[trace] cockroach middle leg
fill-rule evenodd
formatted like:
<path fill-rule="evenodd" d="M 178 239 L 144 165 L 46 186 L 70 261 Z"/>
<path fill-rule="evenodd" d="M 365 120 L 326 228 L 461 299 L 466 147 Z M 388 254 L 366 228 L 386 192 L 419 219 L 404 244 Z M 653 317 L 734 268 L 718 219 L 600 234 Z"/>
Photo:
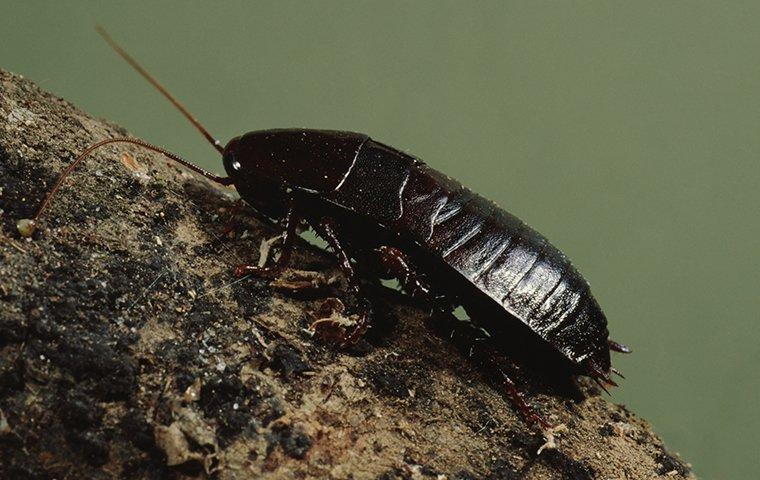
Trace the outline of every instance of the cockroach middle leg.
<path fill-rule="evenodd" d="M 369 302 L 363 293 L 348 255 L 338 236 L 334 219 L 326 217 L 320 220 L 316 230 L 319 235 L 325 240 L 333 251 L 338 261 L 338 265 L 345 278 L 349 292 L 356 297 L 358 304 L 358 310 L 352 330 L 348 332 L 343 331 L 334 321 L 328 318 L 315 321 L 311 327 L 314 332 L 326 338 L 338 338 L 337 343 L 342 347 L 347 347 L 356 344 L 363 336 L 370 326 L 371 314 L 371 308 Z M 339 333 L 334 332 L 335 328 L 340 329 Z M 321 329 L 334 330 L 320 332 Z"/>
<path fill-rule="evenodd" d="M 357 279 L 355 271 L 352 265 L 348 254 L 339 238 L 336 228 L 336 224 L 335 220 L 329 217 L 325 217 L 320 220 L 316 229 L 317 234 L 325 240 L 334 253 L 338 261 L 338 266 L 345 277 L 348 289 L 355 294 L 359 294 L 361 289 Z"/>
<path fill-rule="evenodd" d="M 282 244 L 279 257 L 270 265 L 246 264 L 238 265 L 234 271 L 234 276 L 241 277 L 247 275 L 253 275 L 258 277 L 271 278 L 276 276 L 282 272 L 289 264 L 292 256 L 292 252 L 297 234 L 297 227 L 300 221 L 293 201 L 291 201 L 284 222 L 285 225 L 283 235 Z"/>

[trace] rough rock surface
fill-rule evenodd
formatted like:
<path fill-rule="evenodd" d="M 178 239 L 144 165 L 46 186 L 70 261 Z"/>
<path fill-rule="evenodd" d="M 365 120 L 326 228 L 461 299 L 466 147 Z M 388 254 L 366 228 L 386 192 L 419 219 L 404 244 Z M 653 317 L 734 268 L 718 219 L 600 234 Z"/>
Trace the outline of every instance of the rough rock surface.
<path fill-rule="evenodd" d="M 556 448 L 536 453 L 544 441 L 541 433 L 527 426 L 479 368 L 448 337 L 452 327 L 432 323 L 423 312 L 393 294 L 383 298 L 377 325 L 364 342 L 344 353 L 316 340 L 306 331 L 323 294 L 295 298 L 258 279 L 233 280 L 232 266 L 257 255 L 260 241 L 277 233 L 271 226 L 253 220 L 239 221 L 234 238 L 219 238 L 235 194 L 176 168 L 158 156 L 127 146 L 105 147 L 85 163 L 66 184 L 31 241 L 16 232 L 15 220 L 29 216 L 63 168 L 85 147 L 98 140 L 127 134 L 121 127 L 91 117 L 18 76 L 0 70 L 0 478 L 171 478 L 211 476 L 217 478 L 393 478 L 610 479 L 693 478 L 682 461 L 668 453 L 646 423 L 583 382 L 574 394 L 544 386 L 534 377 L 523 375 L 532 402 L 555 423 L 567 426 L 555 438 Z M 303 243 L 295 256 L 298 269 L 334 272 L 329 256 Z"/>

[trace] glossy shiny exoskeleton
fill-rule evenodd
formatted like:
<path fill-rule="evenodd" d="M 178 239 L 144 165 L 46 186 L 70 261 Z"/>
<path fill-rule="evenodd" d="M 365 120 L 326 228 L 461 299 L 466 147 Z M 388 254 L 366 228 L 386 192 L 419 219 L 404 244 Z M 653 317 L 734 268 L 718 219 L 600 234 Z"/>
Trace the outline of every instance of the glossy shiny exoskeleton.
<path fill-rule="evenodd" d="M 331 247 L 345 276 L 350 293 L 355 298 L 356 322 L 350 329 L 327 318 L 317 320 L 312 326 L 315 332 L 346 347 L 358 341 L 371 323 L 371 306 L 363 294 L 360 276 L 396 277 L 406 292 L 427 301 L 438 313 L 449 314 L 458 306 L 463 306 L 475 322 L 484 325 L 492 334 L 491 344 L 506 343 L 508 330 L 518 327 L 532 336 L 537 348 L 547 348 L 560 354 L 576 373 L 588 375 L 602 384 L 611 384 L 610 350 L 627 351 L 625 347 L 608 339 L 607 321 L 586 282 L 561 251 L 516 217 L 414 157 L 358 133 L 307 129 L 283 129 L 252 132 L 232 139 L 224 148 L 155 80 L 101 30 L 109 44 L 180 109 L 222 155 L 227 177 L 215 176 L 162 149 L 135 139 L 108 139 L 91 146 L 70 165 L 47 196 L 34 219 L 19 222 L 20 232 L 31 235 L 35 223 L 68 173 L 90 153 L 104 144 L 124 142 L 154 150 L 223 185 L 234 185 L 242 199 L 258 212 L 283 225 L 279 257 L 265 265 L 238 265 L 235 275 L 276 276 L 289 264 L 294 241 L 302 224 L 310 225 Z M 530 420 L 549 425 L 529 408 L 501 366 L 493 365 L 502 376 L 512 400 Z"/>
<path fill-rule="evenodd" d="M 390 247 L 404 253 L 417 267 L 417 273 L 431 280 L 431 289 L 446 296 L 452 306 L 462 304 L 467 310 L 471 302 L 493 302 L 505 311 L 504 321 L 519 320 L 586 372 L 610 372 L 610 361 L 607 322 L 587 283 L 564 255 L 540 234 L 512 215 L 416 158 L 357 133 L 298 129 L 252 132 L 231 140 L 224 149 L 224 166 L 242 198 L 251 204 L 270 213 L 284 215 L 288 203 L 310 224 L 317 225 L 325 217 L 333 219 L 338 236 L 346 245 L 350 257 L 352 248 L 364 252 Z"/>

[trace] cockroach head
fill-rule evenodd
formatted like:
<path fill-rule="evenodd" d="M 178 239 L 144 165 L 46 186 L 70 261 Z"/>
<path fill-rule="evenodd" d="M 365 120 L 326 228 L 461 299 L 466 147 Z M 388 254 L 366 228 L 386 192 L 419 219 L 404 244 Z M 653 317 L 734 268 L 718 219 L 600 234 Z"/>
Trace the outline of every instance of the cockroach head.
<path fill-rule="evenodd" d="M 240 137 L 235 137 L 227 143 L 223 151 L 223 166 L 228 176 L 232 179 L 234 184 L 236 184 L 247 175 L 240 160 L 240 153 L 238 152 L 238 148 Z"/>
<path fill-rule="evenodd" d="M 246 150 L 246 142 L 242 141 L 242 137 L 234 137 L 225 147 L 223 153 L 223 164 L 226 172 L 242 199 L 248 203 L 261 213 L 275 219 L 283 216 L 286 210 L 286 201 L 285 194 L 287 187 L 279 178 L 266 168 L 266 160 L 258 157 L 255 153 Z"/>
<path fill-rule="evenodd" d="M 289 192 L 296 191 L 308 194 L 321 194 L 335 190 L 348 175 L 361 147 L 368 137 L 358 133 L 324 130 L 300 129 L 275 129 L 250 132 L 233 139 L 224 147 L 223 160 L 225 169 L 241 196 L 250 203 L 265 203 L 272 207 L 280 206 Z"/>
<path fill-rule="evenodd" d="M 267 181 L 282 187 L 317 193 L 325 193 L 337 188 L 350 170 L 361 146 L 367 139 L 366 135 L 348 132 L 305 129 L 275 129 L 250 132 L 231 140 L 224 149 L 224 165 L 228 175 L 234 179 L 236 185 L 255 177 L 259 181 Z"/>

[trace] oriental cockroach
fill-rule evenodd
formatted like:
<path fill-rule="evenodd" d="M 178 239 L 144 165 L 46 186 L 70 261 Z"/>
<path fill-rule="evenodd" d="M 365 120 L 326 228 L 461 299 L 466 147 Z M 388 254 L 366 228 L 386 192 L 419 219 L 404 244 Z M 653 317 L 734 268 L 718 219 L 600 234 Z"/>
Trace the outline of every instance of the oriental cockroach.
<path fill-rule="evenodd" d="M 345 277 L 349 293 L 355 297 L 356 322 L 349 329 L 327 318 L 314 322 L 313 330 L 345 347 L 357 343 L 371 323 L 371 306 L 363 293 L 359 275 L 369 270 L 360 267 L 371 264 L 376 277 L 397 278 L 405 293 L 427 301 L 439 314 L 450 315 L 454 308 L 462 305 L 475 322 L 494 331 L 492 341 L 499 346 L 499 325 L 523 325 L 536 340 L 553 348 L 577 374 L 590 376 L 602 386 L 613 385 L 610 351 L 629 352 L 628 348 L 608 339 L 607 320 L 584 279 L 561 251 L 516 217 L 414 157 L 359 133 L 295 128 L 250 132 L 234 138 L 223 147 L 167 90 L 102 30 L 98 30 L 111 47 L 179 109 L 221 155 L 226 177 L 214 175 L 161 148 L 133 138 L 108 138 L 89 147 L 70 164 L 44 199 L 34 218 L 19 221 L 19 231 L 28 237 L 69 173 L 94 150 L 111 143 L 128 143 L 152 150 L 221 185 L 233 185 L 242 199 L 258 212 L 282 226 L 281 255 L 265 265 L 239 265 L 233 274 L 275 278 L 288 266 L 299 226 L 308 224 L 329 244 Z M 550 424 L 528 406 L 508 375 L 496 364 L 512 401 L 529 420 L 548 428 Z"/>

